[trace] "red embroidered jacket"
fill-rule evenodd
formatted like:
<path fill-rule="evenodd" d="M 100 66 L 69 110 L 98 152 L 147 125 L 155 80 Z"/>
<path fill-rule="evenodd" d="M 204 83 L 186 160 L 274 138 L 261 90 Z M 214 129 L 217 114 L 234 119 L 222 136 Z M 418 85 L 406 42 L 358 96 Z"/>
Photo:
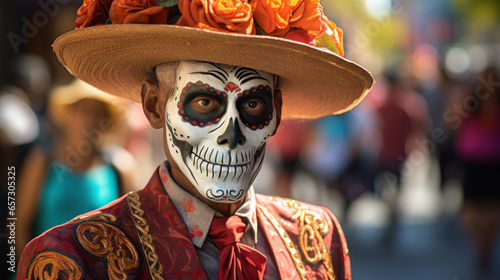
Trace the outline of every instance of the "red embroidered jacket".
<path fill-rule="evenodd" d="M 182 220 L 163 187 L 156 171 L 145 188 L 135 193 L 130 193 L 99 209 L 80 216 L 65 224 L 52 228 L 30 242 L 24 250 L 20 260 L 17 279 L 207 279 L 193 244 Z M 275 197 L 256 195 L 258 224 L 266 240 L 259 240 L 259 242 L 266 242 L 281 279 L 335 279 L 340 280 L 351 279 L 349 257 L 344 236 L 337 220 L 331 212 L 324 208 Z"/>

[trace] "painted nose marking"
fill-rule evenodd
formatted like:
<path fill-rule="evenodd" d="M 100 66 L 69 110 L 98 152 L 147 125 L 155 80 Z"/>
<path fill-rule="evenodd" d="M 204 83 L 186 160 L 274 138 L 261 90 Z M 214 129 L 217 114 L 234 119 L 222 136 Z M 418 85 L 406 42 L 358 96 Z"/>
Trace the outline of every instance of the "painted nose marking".
<path fill-rule="evenodd" d="M 238 144 L 240 145 L 244 145 L 246 141 L 246 139 L 242 132 L 240 128 L 239 123 L 237 118 L 233 120 L 233 118 L 230 118 L 229 123 L 224 133 L 217 138 L 217 142 L 219 145 L 228 144 L 229 148 L 232 149 L 236 148 Z"/>

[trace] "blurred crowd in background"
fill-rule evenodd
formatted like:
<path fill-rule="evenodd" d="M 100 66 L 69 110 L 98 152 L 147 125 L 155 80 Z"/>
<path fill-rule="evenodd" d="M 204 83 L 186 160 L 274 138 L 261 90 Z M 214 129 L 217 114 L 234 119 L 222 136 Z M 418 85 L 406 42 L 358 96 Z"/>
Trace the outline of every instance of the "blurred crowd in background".
<path fill-rule="evenodd" d="M 267 158 L 254 187 L 262 193 L 289 197 L 329 207 L 339 218 L 344 228 L 350 249 L 354 279 L 500 279 L 500 71 L 500 2 L 495 0 L 343 0 L 322 0 L 325 12 L 344 32 L 344 46 L 346 57 L 366 67 L 375 76 L 376 84 L 365 100 L 350 112 L 313 121 L 285 120 L 268 144 Z M 16 244 L 19 255 L 25 243 L 47 229 L 107 203 L 125 193 L 143 187 L 158 164 L 163 161 L 162 132 L 151 129 L 143 114 L 141 105 L 110 97 L 73 78 L 58 62 L 50 46 L 57 36 L 74 28 L 73 23 L 81 0 L 5 0 L 0 3 L 0 28 L 3 38 L 0 45 L 0 120 L 1 201 L 0 217 L 3 224 L 7 219 L 7 168 L 14 165 L 16 176 Z M 7 229 L 0 237 L 1 252 L 7 252 Z"/>

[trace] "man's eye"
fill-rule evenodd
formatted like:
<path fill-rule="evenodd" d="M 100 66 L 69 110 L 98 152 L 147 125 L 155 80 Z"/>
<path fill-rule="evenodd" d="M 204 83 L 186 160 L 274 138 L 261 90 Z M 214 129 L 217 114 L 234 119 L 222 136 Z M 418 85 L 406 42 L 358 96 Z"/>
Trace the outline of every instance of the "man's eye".
<path fill-rule="evenodd" d="M 258 103 L 254 101 L 252 101 L 248 103 L 248 107 L 252 109 L 255 109 L 258 105 Z"/>
<path fill-rule="evenodd" d="M 198 104 L 202 106 L 207 107 L 211 104 L 211 101 L 208 99 L 200 99 L 198 102 Z"/>
<path fill-rule="evenodd" d="M 190 103 L 191 108 L 196 112 L 203 114 L 207 114 L 211 113 L 219 107 L 220 107 L 220 104 L 216 98 L 211 96 L 203 95 L 198 96 L 194 97 Z"/>
<path fill-rule="evenodd" d="M 254 116 L 258 116 L 263 114 L 264 112 L 265 114 L 265 105 L 264 101 L 259 98 L 254 98 L 249 100 L 243 104 L 243 109 L 249 114 Z"/>

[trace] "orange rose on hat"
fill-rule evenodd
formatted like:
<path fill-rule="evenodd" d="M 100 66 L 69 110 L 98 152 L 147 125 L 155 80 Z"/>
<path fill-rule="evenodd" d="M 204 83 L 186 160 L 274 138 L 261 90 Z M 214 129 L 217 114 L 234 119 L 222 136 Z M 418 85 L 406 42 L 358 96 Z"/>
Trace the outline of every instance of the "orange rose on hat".
<path fill-rule="evenodd" d="M 317 0 L 257 0 L 252 2 L 252 6 L 254 13 L 254 17 L 257 23 L 264 31 L 267 35 L 276 36 L 283 36 L 286 38 L 287 32 L 291 31 L 294 35 L 294 29 L 300 29 L 306 31 L 310 38 L 304 38 L 302 32 L 298 34 L 300 41 L 307 43 L 314 40 L 317 35 L 323 32 L 327 29 L 327 18 L 324 16 L 322 7 Z M 292 34 L 291 38 L 296 38 Z"/>
<path fill-rule="evenodd" d="M 301 1 L 302 0 L 256 0 L 252 2 L 252 8 L 254 13 L 254 17 L 257 23 L 263 30 L 266 34 L 274 36 L 281 36 L 285 34 L 290 28 L 289 24 L 289 20 L 292 14 L 292 12 Z"/>
<path fill-rule="evenodd" d="M 253 15 L 251 5 L 245 0 L 178 0 L 178 7 L 182 15 L 176 24 L 183 26 L 188 26 L 218 31 L 227 31 L 245 34 L 255 34 Z"/>
<path fill-rule="evenodd" d="M 290 27 L 305 30 L 309 35 L 314 37 L 323 32 L 327 30 L 327 23 L 328 19 L 324 16 L 323 9 L 318 0 L 305 0 L 300 2 L 295 10 L 294 10 L 290 20 Z"/>

